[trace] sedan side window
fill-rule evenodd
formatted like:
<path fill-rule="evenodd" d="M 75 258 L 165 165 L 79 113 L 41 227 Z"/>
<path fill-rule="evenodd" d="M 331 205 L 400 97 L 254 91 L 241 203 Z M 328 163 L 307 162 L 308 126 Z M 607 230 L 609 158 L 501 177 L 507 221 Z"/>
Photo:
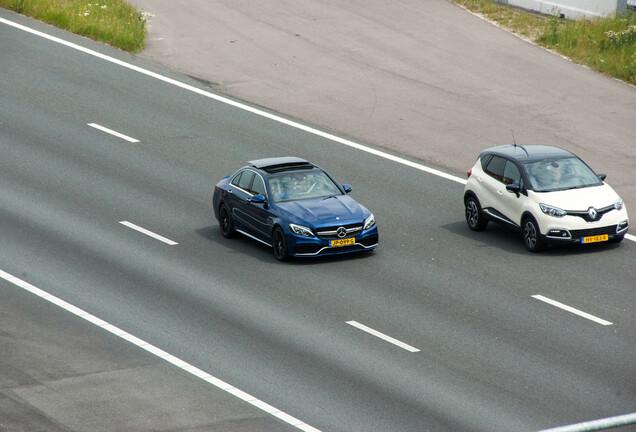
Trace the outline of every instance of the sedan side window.
<path fill-rule="evenodd" d="M 250 191 L 250 186 L 253 178 L 255 174 L 252 170 L 244 170 L 238 175 L 233 179 L 232 184 L 248 192 Z"/>
<path fill-rule="evenodd" d="M 244 173 L 244 171 L 242 171 L 232 179 L 231 184 L 235 186 L 239 186 L 239 183 L 241 178 Z"/>
<path fill-rule="evenodd" d="M 260 194 L 266 197 L 267 196 L 266 191 L 263 180 L 260 176 L 261 175 L 255 175 L 252 187 L 252 192 L 256 195 Z"/>
<path fill-rule="evenodd" d="M 504 182 L 504 168 L 506 163 L 506 159 L 498 156 L 493 156 L 487 166 L 485 170 L 486 174 L 492 177 L 501 182 Z"/>

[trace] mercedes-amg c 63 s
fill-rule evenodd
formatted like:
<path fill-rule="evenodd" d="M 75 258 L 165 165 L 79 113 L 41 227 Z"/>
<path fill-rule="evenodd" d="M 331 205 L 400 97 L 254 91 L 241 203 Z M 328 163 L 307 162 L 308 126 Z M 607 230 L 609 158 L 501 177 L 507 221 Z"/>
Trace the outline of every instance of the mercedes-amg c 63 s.
<path fill-rule="evenodd" d="M 248 165 L 225 177 L 216 185 L 213 197 L 214 212 L 223 235 L 228 238 L 238 232 L 273 248 L 274 255 L 279 260 L 285 260 L 289 257 L 312 257 L 324 255 L 373 250 L 378 247 L 378 228 L 373 214 L 349 196 L 352 187 L 345 184 L 341 186 L 323 169 L 302 159 L 294 157 L 281 157 L 248 161 Z"/>

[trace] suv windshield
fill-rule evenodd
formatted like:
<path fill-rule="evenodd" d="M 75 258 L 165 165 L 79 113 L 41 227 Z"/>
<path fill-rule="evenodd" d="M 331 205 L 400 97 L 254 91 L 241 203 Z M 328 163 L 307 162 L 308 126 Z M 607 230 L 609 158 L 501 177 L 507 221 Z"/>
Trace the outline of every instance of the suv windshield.
<path fill-rule="evenodd" d="M 596 174 L 583 162 L 578 158 L 573 157 L 561 159 L 540 161 L 527 163 L 524 165 L 528 175 L 533 190 L 540 192 L 545 192 L 578 188 L 601 185 L 602 183 Z"/>
<path fill-rule="evenodd" d="M 315 169 L 316 170 L 298 171 L 290 171 L 269 175 L 268 179 L 271 196 L 274 202 L 281 202 L 298 200 L 303 199 L 320 198 L 343 194 L 338 187 L 323 171 Z"/>

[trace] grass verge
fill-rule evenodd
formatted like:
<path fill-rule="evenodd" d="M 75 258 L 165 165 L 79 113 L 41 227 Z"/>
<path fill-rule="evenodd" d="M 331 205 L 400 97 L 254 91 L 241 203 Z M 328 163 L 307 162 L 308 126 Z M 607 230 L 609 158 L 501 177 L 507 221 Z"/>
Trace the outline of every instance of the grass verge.
<path fill-rule="evenodd" d="M 555 17 L 543 16 L 497 3 L 492 0 L 449 0 L 473 12 L 480 14 L 490 21 L 539 45 L 555 51 L 577 63 L 585 65 L 592 69 L 636 86 L 636 12 L 629 10 L 623 15 L 611 18 L 600 18 L 588 20 L 567 20 Z"/>
<path fill-rule="evenodd" d="M 491 0 L 450 0 L 523 37 L 563 55 L 580 64 L 636 86 L 636 13 L 630 10 L 622 16 L 589 20 L 567 20 L 559 18 L 542 16 L 504 5 Z M 70 31 L 133 53 L 139 53 L 145 46 L 147 16 L 124 0 L 98 0 L 90 3 L 86 0 L 0 0 L 0 6 Z"/>
<path fill-rule="evenodd" d="M 145 28 L 147 16 L 139 11 L 125 0 L 75 0 L 0 0 L 0 7 L 5 8 L 50 24 L 59 28 L 70 31 L 133 53 L 138 53 L 144 48 L 146 35 Z"/>

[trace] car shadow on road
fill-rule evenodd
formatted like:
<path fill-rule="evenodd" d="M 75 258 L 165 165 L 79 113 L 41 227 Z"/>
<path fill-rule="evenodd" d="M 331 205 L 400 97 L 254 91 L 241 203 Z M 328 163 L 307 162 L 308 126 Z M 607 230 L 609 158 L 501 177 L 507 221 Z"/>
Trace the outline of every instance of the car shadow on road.
<path fill-rule="evenodd" d="M 511 253 L 530 257 L 535 256 L 567 256 L 586 255 L 598 253 L 604 253 L 620 247 L 620 243 L 610 242 L 597 243 L 585 245 L 577 243 L 571 244 L 563 244 L 549 245 L 544 251 L 537 253 L 532 253 L 526 250 L 522 238 L 521 233 L 506 228 L 493 223 L 489 223 L 484 231 L 476 232 L 469 229 L 465 221 L 458 221 L 442 226 L 443 229 L 463 237 L 474 243 L 476 247 L 488 246 L 501 249 L 503 251 Z"/>
<path fill-rule="evenodd" d="M 285 262 L 280 262 L 274 257 L 272 249 L 268 246 L 241 234 L 237 234 L 235 237 L 230 239 L 223 237 L 217 225 L 213 225 L 195 229 L 195 233 L 207 240 L 216 243 L 237 253 L 243 254 L 268 263 L 286 265 L 315 265 L 332 263 L 337 262 L 350 262 L 372 258 L 376 254 L 376 250 L 341 254 L 315 257 L 291 258 Z"/>

